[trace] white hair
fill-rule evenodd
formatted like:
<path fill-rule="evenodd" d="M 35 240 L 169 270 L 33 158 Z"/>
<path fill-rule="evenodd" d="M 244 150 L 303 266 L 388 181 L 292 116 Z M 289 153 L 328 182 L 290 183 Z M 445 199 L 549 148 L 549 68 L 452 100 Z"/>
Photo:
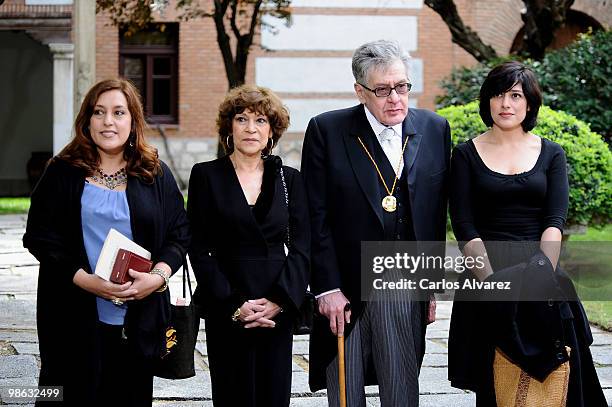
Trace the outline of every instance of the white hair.
<path fill-rule="evenodd" d="M 401 61 L 405 68 L 407 76 L 409 71 L 409 63 L 410 57 L 409 53 L 402 48 L 397 41 L 383 40 L 378 40 L 361 45 L 354 53 L 352 60 L 352 70 L 356 82 L 362 84 L 366 84 L 368 74 L 374 69 L 385 68 L 397 61 Z"/>

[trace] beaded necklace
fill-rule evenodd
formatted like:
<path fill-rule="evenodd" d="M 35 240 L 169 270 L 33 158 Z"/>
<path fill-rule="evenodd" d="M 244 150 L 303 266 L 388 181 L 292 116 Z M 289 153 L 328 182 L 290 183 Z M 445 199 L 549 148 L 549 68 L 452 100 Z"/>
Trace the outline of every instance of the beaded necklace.
<path fill-rule="evenodd" d="M 127 175 L 125 167 L 123 167 L 113 174 L 106 174 L 98 167 L 92 177 L 93 181 L 102 185 L 106 186 L 108 189 L 113 190 L 117 187 L 123 185 L 127 183 Z"/>

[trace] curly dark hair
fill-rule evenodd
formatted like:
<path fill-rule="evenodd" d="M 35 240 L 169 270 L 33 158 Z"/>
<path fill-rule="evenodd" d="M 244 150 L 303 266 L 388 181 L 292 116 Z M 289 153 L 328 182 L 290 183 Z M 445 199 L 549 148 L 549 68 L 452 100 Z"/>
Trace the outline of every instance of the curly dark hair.
<path fill-rule="evenodd" d="M 156 149 L 145 141 L 144 133 L 147 126 L 139 93 L 135 86 L 127 80 L 122 78 L 115 78 L 101 81 L 94 85 L 87 93 L 82 103 L 74 125 L 75 136 L 62 150 L 56 158 L 66 161 L 76 167 L 83 169 L 87 176 L 92 176 L 99 165 L 100 157 L 96 146 L 89 131 L 89 123 L 100 95 L 111 90 L 119 90 L 125 95 L 129 111 L 132 119 L 131 130 L 123 152 L 127 164 L 126 171 L 128 175 L 135 176 L 147 183 L 152 183 L 155 176 L 161 172 L 161 166 Z"/>
<path fill-rule="evenodd" d="M 289 112 L 277 95 L 268 88 L 260 87 L 253 85 L 242 85 L 229 91 L 224 100 L 220 105 L 216 123 L 218 130 L 220 141 L 224 148 L 227 154 L 231 154 L 234 148 L 232 143 L 227 144 L 228 136 L 232 136 L 232 123 L 235 115 L 242 113 L 246 110 L 265 115 L 269 121 L 272 133 L 272 148 L 267 147 L 262 151 L 263 155 L 269 155 L 273 147 L 277 145 L 278 141 L 287 129 L 290 123 Z"/>

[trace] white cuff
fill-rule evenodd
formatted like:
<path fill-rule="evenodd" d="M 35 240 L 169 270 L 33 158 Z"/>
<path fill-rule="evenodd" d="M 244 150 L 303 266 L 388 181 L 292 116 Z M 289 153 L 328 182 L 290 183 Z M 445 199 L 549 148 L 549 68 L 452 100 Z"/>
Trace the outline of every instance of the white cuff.
<path fill-rule="evenodd" d="M 341 291 L 340 288 L 336 288 L 322 293 L 315 296 L 316 299 L 318 299 L 329 294 L 336 293 L 334 292 L 339 292 Z"/>

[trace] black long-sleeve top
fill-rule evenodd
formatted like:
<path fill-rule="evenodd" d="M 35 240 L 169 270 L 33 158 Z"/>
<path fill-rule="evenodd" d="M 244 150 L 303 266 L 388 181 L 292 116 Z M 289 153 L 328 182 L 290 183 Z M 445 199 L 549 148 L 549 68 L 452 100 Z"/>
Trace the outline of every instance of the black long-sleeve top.
<path fill-rule="evenodd" d="M 539 241 L 544 230 L 549 227 L 555 227 L 562 231 L 566 218 L 569 201 L 569 187 L 567 179 L 566 158 L 563 150 L 558 144 L 542 138 L 541 151 L 535 166 L 529 171 L 513 175 L 507 175 L 495 172 L 488 168 L 479 156 L 472 140 L 456 146 L 452 153 L 451 164 L 451 188 L 450 211 L 453 230 L 458 241 L 467 242 L 478 237 L 486 241 Z"/>
<path fill-rule="evenodd" d="M 216 317 L 228 320 L 234 310 L 247 300 L 264 297 L 296 312 L 300 306 L 308 283 L 310 259 L 310 228 L 307 203 L 303 183 L 298 171 L 290 167 L 282 166 L 286 183 L 289 205 L 285 202 L 285 193 L 280 177 L 281 160 L 273 157 L 265 161 L 261 193 L 253 209 L 249 207 L 230 159 L 227 156 L 210 162 L 198 163 L 193 167 L 190 179 L 187 214 L 192 226 L 192 240 L 189 253 L 198 285 L 195 295 L 199 302 L 204 317 Z M 286 256 L 282 246 L 286 241 L 288 224 L 290 232 L 290 242 Z"/>

